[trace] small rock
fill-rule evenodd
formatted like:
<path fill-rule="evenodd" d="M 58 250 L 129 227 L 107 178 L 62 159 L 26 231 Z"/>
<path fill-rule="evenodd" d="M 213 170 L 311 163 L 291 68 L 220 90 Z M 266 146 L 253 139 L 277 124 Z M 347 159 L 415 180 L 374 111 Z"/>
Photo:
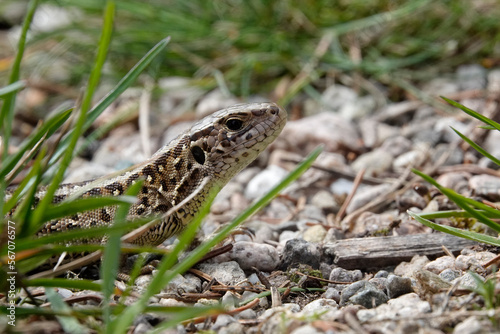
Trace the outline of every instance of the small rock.
<path fill-rule="evenodd" d="M 500 201 L 500 178 L 490 175 L 482 174 L 473 176 L 469 179 L 469 186 L 474 192 L 476 196 L 484 197 L 492 201 Z"/>
<path fill-rule="evenodd" d="M 164 289 L 169 293 L 179 294 L 180 293 L 196 293 L 200 291 L 201 283 L 198 279 L 198 282 L 191 280 L 186 279 L 184 276 L 178 274 L 166 285 Z"/>
<path fill-rule="evenodd" d="M 249 199 L 254 199 L 259 198 L 268 192 L 282 180 L 288 173 L 285 169 L 275 165 L 269 165 L 267 168 L 255 176 L 247 185 L 245 192 L 245 196 Z"/>
<path fill-rule="evenodd" d="M 231 332 L 226 331 L 226 333 L 241 333 L 243 330 L 242 325 L 238 323 L 236 319 L 233 317 L 229 315 L 225 314 L 220 314 L 222 315 L 219 315 L 214 323 L 211 328 L 214 331 L 219 332 L 222 328 L 226 328 L 234 323 L 240 325 L 239 329 L 240 330 L 235 332 L 233 331 L 229 331 Z"/>
<path fill-rule="evenodd" d="M 315 193 L 311 199 L 311 204 L 316 207 L 323 210 L 325 212 L 332 213 L 338 212 L 338 211 L 340 207 L 333 196 L 329 191 L 323 190 L 321 190 L 316 193 Z"/>
<path fill-rule="evenodd" d="M 312 226 L 306 230 L 303 234 L 303 239 L 311 243 L 321 243 L 325 237 L 327 233 L 326 229 L 322 226 L 322 225 L 318 224 Z"/>
<path fill-rule="evenodd" d="M 311 315 L 316 313 L 320 313 L 331 309 L 335 310 L 338 309 L 338 305 L 336 301 L 331 299 L 325 299 L 321 298 L 313 301 L 305 305 L 302 310 L 303 313 Z"/>
<path fill-rule="evenodd" d="M 450 283 L 462 275 L 462 272 L 459 270 L 452 269 L 448 268 L 449 269 L 444 269 L 439 275 L 443 280 Z"/>
<path fill-rule="evenodd" d="M 238 263 L 243 270 L 247 270 L 254 267 L 261 271 L 269 272 L 275 270 L 279 263 L 279 254 L 275 247 L 267 244 L 260 244 L 253 242 L 242 241 L 234 243 L 233 248 L 230 254 L 230 258 Z"/>
<path fill-rule="evenodd" d="M 435 146 L 434 150 L 432 150 L 431 160 L 434 164 L 441 160 L 442 156 L 449 153 L 449 155 L 446 159 L 441 165 L 445 166 L 458 165 L 463 163 L 464 159 L 464 152 L 458 147 L 454 148 L 450 153 L 450 145 L 443 143 L 444 144 L 439 144 Z"/>
<path fill-rule="evenodd" d="M 202 263 L 198 265 L 199 269 L 200 270 L 217 279 L 220 283 L 228 285 L 233 285 L 246 279 L 246 275 L 240 267 L 237 262 L 233 261 L 228 262 L 220 263 Z"/>
<path fill-rule="evenodd" d="M 430 262 L 428 258 L 425 256 L 423 256 L 415 255 L 409 263 L 407 262 L 401 262 L 394 270 L 394 274 L 403 277 L 413 277 L 414 273 L 418 270 L 422 269 L 428 262 Z"/>
<path fill-rule="evenodd" d="M 334 288 L 329 287 L 323 294 L 322 297 L 326 299 L 331 299 L 337 302 L 338 303 L 340 302 L 341 294 L 340 296 L 340 291 Z"/>
<path fill-rule="evenodd" d="M 368 95 L 357 99 L 356 101 L 348 101 L 340 107 L 339 114 L 346 119 L 350 120 L 353 119 L 360 119 L 370 114 L 376 107 L 376 102 L 372 95 Z"/>
<path fill-rule="evenodd" d="M 375 198 L 379 197 L 390 189 L 391 185 L 389 184 L 379 184 L 381 185 L 366 187 L 359 189 L 353 197 L 346 211 L 348 214 L 351 213 L 357 209 L 368 203 Z"/>
<path fill-rule="evenodd" d="M 397 137 L 392 137 L 388 139 L 382 144 L 380 148 L 382 151 L 390 153 L 393 157 L 396 157 L 404 153 L 409 151 L 412 147 L 412 143 L 410 140 L 403 136 L 395 136 Z"/>
<path fill-rule="evenodd" d="M 381 270 L 377 272 L 374 276 L 375 278 L 379 278 L 379 277 L 383 278 L 387 278 L 389 276 L 389 272 L 388 272 L 385 270 Z"/>
<path fill-rule="evenodd" d="M 376 286 L 376 288 L 382 291 L 387 291 L 387 289 L 388 279 L 383 277 L 375 277 L 368 280 L 368 282 L 369 282 L 375 286 Z"/>
<path fill-rule="evenodd" d="M 231 106 L 240 103 L 240 101 L 234 97 L 228 96 L 222 90 L 218 89 L 214 89 L 214 90 L 202 97 L 198 103 L 195 111 L 197 116 L 201 118 L 206 116 L 214 112 Z"/>
<path fill-rule="evenodd" d="M 475 64 L 468 65 L 462 65 L 458 67 L 457 72 L 457 79 L 459 86 L 460 90 L 483 90 L 486 88 L 487 78 L 487 72 L 485 68 L 479 65 Z"/>
<path fill-rule="evenodd" d="M 455 259 L 450 256 L 444 256 L 440 257 L 435 260 L 428 263 L 424 266 L 424 269 L 436 274 L 440 274 L 443 270 L 451 268 L 455 267 L 454 266 Z"/>
<path fill-rule="evenodd" d="M 382 304 L 387 302 L 389 299 L 386 294 L 381 291 L 374 286 L 370 286 L 368 282 L 368 284 L 351 297 L 348 299 L 351 303 L 363 306 L 368 309 L 377 307 Z"/>
<path fill-rule="evenodd" d="M 424 85 L 422 89 L 424 92 L 432 96 L 447 96 L 454 93 L 460 91 L 459 85 L 453 80 L 448 78 L 439 77 L 433 79 Z"/>
<path fill-rule="evenodd" d="M 333 84 L 326 88 L 322 95 L 321 102 L 325 109 L 330 111 L 337 112 L 348 102 L 354 102 L 358 100 L 358 94 L 352 89 L 343 85 Z"/>
<path fill-rule="evenodd" d="M 329 279 L 330 281 L 341 282 L 355 282 L 360 281 L 363 277 L 363 273 L 359 270 L 358 269 L 354 270 L 347 270 L 343 268 L 337 267 L 332 270 L 330 274 Z"/>
<path fill-rule="evenodd" d="M 330 189 L 332 193 L 336 195 L 340 195 L 349 194 L 351 191 L 353 187 L 353 182 L 349 180 L 343 179 L 339 179 L 337 180 L 331 184 Z"/>
<path fill-rule="evenodd" d="M 351 166 L 355 172 L 359 172 L 360 170 L 365 169 L 365 176 L 370 176 L 374 177 L 379 176 L 390 169 L 394 158 L 391 154 L 381 149 L 375 149 L 375 150 L 365 153 L 360 156 L 353 162 Z"/>
<path fill-rule="evenodd" d="M 488 74 L 488 80 L 487 89 L 489 93 L 494 94 L 499 94 L 500 92 L 500 69 L 493 69 L 495 70 L 491 70 Z"/>
<path fill-rule="evenodd" d="M 454 331 L 453 329 L 453 334 L 472 334 L 495 333 L 499 333 L 499 331 L 494 329 L 492 325 L 491 321 L 486 319 L 480 320 L 475 316 L 470 316 L 462 322 L 455 326 Z"/>
<path fill-rule="evenodd" d="M 418 145 L 415 145 L 414 149 L 402 154 L 395 159 L 393 163 L 393 169 L 396 171 L 402 171 L 409 167 L 417 167 L 421 165 L 427 158 L 429 150 L 429 146 L 425 143 L 418 143 Z"/>
<path fill-rule="evenodd" d="M 452 189 L 460 193 L 462 190 L 468 190 L 468 181 L 471 176 L 471 174 L 464 172 L 452 172 L 448 173 L 441 174 L 436 180 L 436 181 L 444 187 Z"/>
<path fill-rule="evenodd" d="M 413 292 L 411 279 L 406 277 L 401 277 L 394 275 L 390 275 L 387 279 L 387 292 L 390 299 L 395 298 L 405 294 Z"/>
<path fill-rule="evenodd" d="M 487 251 L 468 254 L 465 254 L 462 250 L 462 254 L 458 256 L 455 260 L 455 267 L 460 270 L 465 271 L 470 270 L 479 273 L 484 273 L 489 271 L 484 269 L 483 264 L 493 259 L 496 255 L 492 253 Z"/>
<path fill-rule="evenodd" d="M 466 272 L 460 279 L 459 287 L 463 289 L 477 289 L 478 287 L 478 283 L 471 273 L 470 272 Z M 484 278 L 481 276 L 477 275 L 477 276 L 480 280 L 484 282 Z"/>
<path fill-rule="evenodd" d="M 307 324 L 296 328 L 289 333 L 292 334 L 319 334 L 324 332 L 322 331 L 320 331 L 315 327 L 309 324 Z"/>
<path fill-rule="evenodd" d="M 308 242 L 302 239 L 292 239 L 287 241 L 283 250 L 282 259 L 280 266 L 279 265 L 280 270 L 287 270 L 291 266 L 298 264 L 306 264 L 310 266 L 314 269 L 318 269 L 320 262 L 320 253 L 318 247 L 314 244 Z"/>
<path fill-rule="evenodd" d="M 367 310 L 359 310 L 357 313 L 358 318 L 361 322 L 372 321 L 380 321 L 405 318 L 413 318 L 419 315 L 431 312 L 431 305 L 426 301 L 422 301 L 416 293 L 408 293 L 397 298 L 391 299 L 385 304 L 381 305 L 375 309 Z"/>
<path fill-rule="evenodd" d="M 323 112 L 310 117 L 288 122 L 282 133 L 274 143 L 276 147 L 303 154 L 307 154 L 313 150 L 317 145 L 322 144 L 325 146 L 324 150 L 330 152 L 335 152 L 344 147 L 357 151 L 363 149 L 355 125 L 342 117 L 331 112 Z"/>

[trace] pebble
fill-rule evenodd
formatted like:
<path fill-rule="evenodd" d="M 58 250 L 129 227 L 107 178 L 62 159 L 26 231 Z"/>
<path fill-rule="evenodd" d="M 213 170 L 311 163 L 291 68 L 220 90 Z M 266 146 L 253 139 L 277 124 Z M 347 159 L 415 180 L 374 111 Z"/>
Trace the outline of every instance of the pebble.
<path fill-rule="evenodd" d="M 321 243 L 324 239 L 327 233 L 327 231 L 322 225 L 318 224 L 312 226 L 306 230 L 303 234 L 303 239 L 308 242 L 313 243 Z"/>
<path fill-rule="evenodd" d="M 458 67 L 457 72 L 457 79 L 459 86 L 459 90 L 483 90 L 486 88 L 487 78 L 487 72 L 485 68 L 479 65 L 475 64 L 468 65 L 462 65 Z"/>
<path fill-rule="evenodd" d="M 475 195 L 489 199 L 491 201 L 500 201 L 500 178 L 493 176 L 484 174 L 482 175 L 476 175 L 472 176 L 469 180 L 469 187 L 474 191 Z"/>
<path fill-rule="evenodd" d="M 287 270 L 291 266 L 295 266 L 299 264 L 306 264 L 310 266 L 314 269 L 318 269 L 319 267 L 321 255 L 318 247 L 314 244 L 306 241 L 302 239 L 289 239 L 286 243 L 282 253 L 282 258 L 279 267 L 280 270 Z"/>
<path fill-rule="evenodd" d="M 405 294 L 413 292 L 412 283 L 410 278 L 405 277 L 401 277 L 390 274 L 387 279 L 387 294 L 390 299 L 398 297 Z"/>
<path fill-rule="evenodd" d="M 347 208 L 346 212 L 349 214 L 368 203 L 375 198 L 376 198 L 387 192 L 391 188 L 391 184 L 382 184 L 378 185 L 361 188 L 361 186 L 353 197 L 350 203 Z"/>
<path fill-rule="evenodd" d="M 237 262 L 233 261 L 228 262 L 220 263 L 202 263 L 198 265 L 198 269 L 213 277 L 217 279 L 220 283 L 228 285 L 234 285 L 246 279 L 246 276 L 244 272 L 240 267 Z"/>
<path fill-rule="evenodd" d="M 233 248 L 230 253 L 230 258 L 238 263 L 241 269 L 246 270 L 252 269 L 254 267 L 261 271 L 270 272 L 276 269 L 279 263 L 279 254 L 275 247 L 270 245 L 244 241 L 240 241 L 233 244 Z"/>
<path fill-rule="evenodd" d="M 353 295 L 349 298 L 349 302 L 355 304 L 360 305 L 368 309 L 377 307 L 382 304 L 387 302 L 389 299 L 385 293 L 378 289 L 372 284 L 368 282 L 363 288 L 359 290 Z"/>
<path fill-rule="evenodd" d="M 454 267 L 455 260 L 453 257 L 449 256 L 444 256 L 437 258 L 437 259 L 426 264 L 423 268 L 435 274 L 440 274 L 443 270 Z"/>
<path fill-rule="evenodd" d="M 261 197 L 267 193 L 283 179 L 289 172 L 284 169 L 275 165 L 269 165 L 266 169 L 262 171 L 258 174 L 248 183 L 244 193 L 246 198 L 251 199 L 255 199 Z"/>
<path fill-rule="evenodd" d="M 331 309 L 335 310 L 339 307 L 336 301 L 332 299 L 320 298 L 319 298 L 307 304 L 303 307 L 302 312 L 306 315 L 312 315 L 324 312 Z"/>
<path fill-rule="evenodd" d="M 338 267 L 333 269 L 330 273 L 329 279 L 330 281 L 339 282 L 355 282 L 360 281 L 363 277 L 363 275 L 361 271 L 357 269 L 355 270 L 349 270 L 342 268 Z"/>
<path fill-rule="evenodd" d="M 356 315 L 361 322 L 372 321 L 378 321 L 391 320 L 401 318 L 413 318 L 419 315 L 429 313 L 432 311 L 429 302 L 421 300 L 416 293 L 408 293 L 397 298 L 391 299 L 385 304 L 380 305 L 375 309 L 359 310 Z"/>
<path fill-rule="evenodd" d="M 365 153 L 360 156 L 353 162 L 351 166 L 355 172 L 360 172 L 363 168 L 365 171 L 365 176 L 376 177 L 381 175 L 386 172 L 391 168 L 394 158 L 391 154 L 381 149 L 375 149 L 375 150 Z"/>
<path fill-rule="evenodd" d="M 330 112 L 324 112 L 310 117 L 288 122 L 282 133 L 275 142 L 278 147 L 302 154 L 308 154 L 319 145 L 324 145 L 324 151 L 333 152 L 337 152 L 341 149 L 346 147 L 358 152 L 361 148 L 361 141 L 356 128 L 353 123 L 334 113 Z"/>
<path fill-rule="evenodd" d="M 455 334 L 481 334 L 485 333 L 496 334 L 500 333 L 499 329 L 493 329 L 492 322 L 486 319 L 480 320 L 475 316 L 470 316 L 460 323 L 456 325 L 452 333 Z"/>

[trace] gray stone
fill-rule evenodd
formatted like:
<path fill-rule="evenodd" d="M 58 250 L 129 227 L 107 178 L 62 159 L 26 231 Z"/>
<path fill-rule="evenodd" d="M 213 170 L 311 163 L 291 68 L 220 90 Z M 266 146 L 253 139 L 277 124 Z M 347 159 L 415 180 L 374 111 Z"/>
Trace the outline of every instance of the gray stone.
<path fill-rule="evenodd" d="M 393 157 L 396 157 L 408 151 L 412 148 L 412 143 L 410 140 L 403 136 L 395 136 L 397 137 L 392 137 L 387 139 L 381 146 L 380 148 L 382 151 L 390 153 Z"/>
<path fill-rule="evenodd" d="M 348 214 L 351 213 L 357 209 L 368 203 L 375 198 L 379 197 L 390 189 L 391 185 L 389 184 L 382 184 L 374 186 L 366 187 L 359 189 L 353 197 L 346 211 Z"/>
<path fill-rule="evenodd" d="M 363 278 L 363 274 L 359 269 L 353 270 L 347 270 L 343 268 L 337 267 L 332 270 L 329 276 L 329 280 L 331 281 L 340 282 L 355 282 L 359 281 Z"/>
<path fill-rule="evenodd" d="M 309 324 L 307 324 L 296 328 L 291 331 L 290 334 L 316 334 L 323 333 L 323 331 L 320 331 L 315 327 Z"/>
<path fill-rule="evenodd" d="M 374 276 L 375 278 L 379 278 L 379 277 L 383 278 L 387 278 L 389 276 L 389 272 L 388 272 L 385 270 L 379 270 Z"/>
<path fill-rule="evenodd" d="M 196 281 L 186 279 L 183 275 L 176 275 L 164 288 L 167 292 L 176 294 L 181 293 L 196 293 L 200 291 L 201 285 L 200 281 L 196 282 Z"/>
<path fill-rule="evenodd" d="M 460 91 L 459 85 L 453 80 L 449 78 L 439 77 L 433 79 L 424 85 L 422 89 L 423 91 L 432 96 L 438 97 L 439 96 L 447 96 L 453 93 Z"/>
<path fill-rule="evenodd" d="M 339 114 L 346 119 L 360 119 L 367 116 L 375 110 L 376 106 L 376 101 L 371 95 L 367 95 L 359 98 L 355 101 L 348 101 L 340 107 Z"/>
<path fill-rule="evenodd" d="M 342 178 L 337 180 L 331 184 L 330 189 L 333 194 L 340 195 L 349 194 L 351 191 L 353 187 L 353 182 Z"/>
<path fill-rule="evenodd" d="M 375 286 L 378 289 L 382 291 L 387 291 L 388 279 L 384 277 L 375 277 L 368 280 L 368 282 L 369 282 Z"/>
<path fill-rule="evenodd" d="M 228 285 L 233 285 L 246 279 L 246 275 L 238 264 L 238 263 L 234 261 L 219 263 L 202 263 L 198 265 L 200 270 L 217 279 L 220 283 Z"/>
<path fill-rule="evenodd" d="M 458 278 L 459 277 L 461 277 L 462 273 L 460 270 L 458 270 L 447 268 L 449 269 L 444 269 L 439 275 L 440 278 L 447 282 L 451 282 Z"/>
<path fill-rule="evenodd" d="M 454 266 L 455 259 L 450 256 L 443 256 L 441 257 L 440 257 L 435 260 L 428 263 L 424 266 L 424 269 L 434 273 L 437 274 L 441 273 L 444 270 L 449 268 L 453 268 Z"/>
<path fill-rule="evenodd" d="M 444 187 L 453 189 L 458 192 L 462 190 L 468 190 L 468 180 L 471 176 L 471 174 L 464 172 L 452 172 L 448 173 L 441 174 L 436 180 L 436 181 Z"/>
<path fill-rule="evenodd" d="M 491 321 L 486 319 L 480 320 L 475 316 L 470 316 L 462 322 L 455 326 L 454 331 L 453 329 L 453 334 L 478 334 L 489 333 L 491 334 L 500 333 L 499 331 L 494 329 L 492 325 Z"/>
<path fill-rule="evenodd" d="M 275 247 L 267 244 L 260 244 L 253 242 L 242 241 L 234 243 L 233 248 L 230 254 L 230 258 L 238 263 L 243 270 L 247 270 L 254 267 L 261 271 L 269 272 L 275 270 L 279 263 L 279 254 Z"/>
<path fill-rule="evenodd" d="M 340 207 L 338 203 L 336 201 L 331 192 L 324 190 L 320 190 L 312 196 L 311 200 L 311 204 L 314 206 L 327 212 L 338 212 L 338 211 Z"/>
<path fill-rule="evenodd" d="M 268 192 L 284 178 L 288 173 L 285 169 L 275 165 L 269 165 L 266 169 L 262 171 L 253 178 L 247 185 L 245 192 L 245 196 L 249 199 L 255 199 L 261 197 Z"/>
<path fill-rule="evenodd" d="M 410 262 L 401 262 L 394 270 L 394 274 L 399 276 L 406 277 L 412 277 L 417 270 L 421 270 L 422 269 L 424 265 L 431 261 L 425 256 L 423 256 L 415 255 Z"/>
<path fill-rule="evenodd" d="M 382 304 L 387 302 L 389 299 L 386 294 L 378 289 L 373 285 L 367 281 L 367 284 L 361 289 L 357 291 L 354 295 L 349 298 L 349 302 L 355 304 L 360 305 L 368 309 L 376 307 Z"/>
<path fill-rule="evenodd" d="M 279 267 L 280 270 L 287 270 L 289 266 L 293 266 L 299 264 L 306 264 L 310 266 L 315 269 L 319 269 L 320 259 L 321 255 L 317 246 L 302 239 L 292 239 L 287 241 L 283 250 L 282 259 L 281 263 Z"/>
<path fill-rule="evenodd" d="M 274 146 L 303 154 L 307 154 L 313 150 L 317 145 L 322 144 L 325 146 L 324 150 L 330 152 L 335 152 L 342 148 L 346 147 L 356 151 L 363 149 L 355 125 L 342 117 L 331 112 L 324 112 L 317 115 L 288 122 L 282 133 L 277 139 L 274 144 Z"/>
<path fill-rule="evenodd" d="M 358 99 L 358 94 L 351 88 L 342 85 L 334 84 L 326 88 L 321 97 L 321 102 L 325 109 L 336 112 L 340 111 L 343 105 L 349 102 L 356 102 Z"/>
<path fill-rule="evenodd" d="M 458 67 L 457 72 L 457 80 L 461 91 L 462 90 L 482 90 L 486 88 L 487 78 L 487 72 L 485 68 L 479 65 L 475 64 L 468 65 L 462 65 Z"/>
<path fill-rule="evenodd" d="M 331 299 L 338 303 L 340 302 L 341 294 L 340 296 L 340 291 L 334 288 L 329 287 L 323 294 L 322 297 L 326 299 Z"/>
<path fill-rule="evenodd" d="M 309 315 L 317 313 L 321 313 L 325 311 L 333 309 L 334 310 L 338 309 L 338 305 L 336 301 L 331 299 L 327 299 L 322 298 L 314 300 L 313 301 L 307 304 L 303 307 L 302 312 L 306 314 L 306 315 L 310 314 Z"/>
<path fill-rule="evenodd" d="M 474 192 L 476 196 L 485 197 L 492 201 L 500 201 L 500 178 L 490 175 L 482 174 L 480 175 L 476 175 L 472 176 L 469 180 L 469 186 Z"/>
<path fill-rule="evenodd" d="M 394 275 L 389 275 L 387 279 L 387 293 L 389 298 L 395 298 L 408 293 L 413 292 L 411 279 L 406 277 L 401 277 Z"/>
<path fill-rule="evenodd" d="M 488 74 L 488 80 L 487 89 L 489 93 L 494 94 L 499 94 L 500 92 L 500 69 L 492 69 Z"/>
<path fill-rule="evenodd" d="M 310 227 L 303 233 L 303 239 L 309 242 L 314 243 L 321 243 L 324 239 L 327 233 L 326 229 L 322 226 L 322 225 L 318 224 Z"/>
<path fill-rule="evenodd" d="M 385 304 L 380 305 L 376 309 L 360 310 L 357 313 L 357 317 L 362 323 L 368 321 L 378 321 L 402 319 L 412 319 L 416 316 L 431 312 L 431 308 L 429 303 L 420 299 L 416 293 L 408 293 L 397 298 L 391 299 Z"/>
<path fill-rule="evenodd" d="M 359 172 L 360 170 L 365 169 L 365 176 L 379 176 L 390 169 L 393 162 L 393 155 L 381 149 L 375 149 L 375 150 L 365 153 L 360 156 L 352 163 L 352 167 L 355 172 Z"/>

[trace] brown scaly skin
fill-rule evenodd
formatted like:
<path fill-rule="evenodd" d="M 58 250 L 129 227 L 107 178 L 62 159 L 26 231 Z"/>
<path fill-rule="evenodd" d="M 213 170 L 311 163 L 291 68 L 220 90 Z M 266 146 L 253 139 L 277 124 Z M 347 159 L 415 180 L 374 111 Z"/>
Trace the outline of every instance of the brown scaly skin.
<path fill-rule="evenodd" d="M 130 207 L 128 218 L 131 219 L 164 214 L 170 209 L 182 202 L 191 194 L 196 192 L 195 196 L 182 205 L 172 214 L 162 217 L 161 221 L 135 240 L 133 244 L 154 246 L 160 244 L 169 237 L 181 231 L 193 218 L 199 208 L 205 203 L 207 194 L 213 189 L 221 188 L 236 174 L 256 158 L 280 133 L 286 122 L 286 112 L 274 103 L 252 103 L 237 105 L 218 111 L 196 123 L 193 127 L 159 150 L 150 159 L 131 170 L 117 176 L 103 178 L 96 181 L 61 185 L 54 197 L 54 203 L 59 203 L 69 196 L 79 192 L 81 197 L 122 195 L 130 186 L 140 179 L 144 180 L 137 202 Z M 47 222 L 36 236 L 44 236 L 56 232 L 77 229 L 89 229 L 94 227 L 110 225 L 115 215 L 116 205 L 100 209 L 79 213 L 73 216 Z M 44 196 L 45 191 L 41 190 L 37 195 L 37 202 Z M 94 242 L 102 240 L 87 240 Z"/>

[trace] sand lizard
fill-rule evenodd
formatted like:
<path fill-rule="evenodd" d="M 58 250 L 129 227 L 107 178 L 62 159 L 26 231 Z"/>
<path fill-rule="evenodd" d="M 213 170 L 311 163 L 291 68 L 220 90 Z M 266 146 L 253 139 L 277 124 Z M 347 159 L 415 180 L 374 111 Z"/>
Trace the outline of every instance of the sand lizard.
<path fill-rule="evenodd" d="M 154 154 L 150 159 L 132 169 L 117 176 L 103 178 L 93 182 L 89 181 L 76 184 L 65 184 L 60 186 L 53 199 L 54 204 L 58 203 L 77 192 L 82 192 L 81 197 L 122 195 L 130 185 L 140 179 L 144 182 L 137 198 L 137 202 L 131 206 L 128 215 L 129 219 L 165 214 L 177 205 L 183 203 L 176 211 L 165 217 L 134 241 L 133 244 L 156 246 L 183 229 L 193 218 L 199 208 L 204 204 L 207 195 L 213 188 L 222 188 L 232 177 L 256 158 L 280 133 L 286 122 L 286 112 L 275 103 L 252 103 L 236 105 L 216 112 L 204 118 Z M 117 207 L 110 206 L 47 222 L 37 233 L 39 237 L 57 232 L 75 229 L 88 229 L 98 226 L 111 225 Z M 43 189 L 36 194 L 35 202 L 40 200 L 45 194 Z"/>

